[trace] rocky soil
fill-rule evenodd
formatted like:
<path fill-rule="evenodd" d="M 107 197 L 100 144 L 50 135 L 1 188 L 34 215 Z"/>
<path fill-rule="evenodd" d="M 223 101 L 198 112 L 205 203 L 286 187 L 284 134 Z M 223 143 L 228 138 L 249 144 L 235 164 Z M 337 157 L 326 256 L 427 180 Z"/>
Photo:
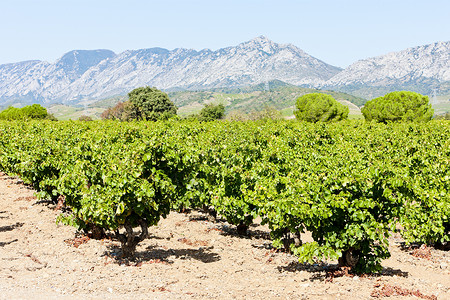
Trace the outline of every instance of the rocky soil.
<path fill-rule="evenodd" d="M 402 239 L 396 235 L 390 239 L 392 257 L 384 261 L 382 274 L 375 276 L 357 276 L 335 271 L 336 261 L 312 265 L 299 264 L 293 255 L 272 250 L 267 228 L 258 225 L 251 228 L 249 236 L 238 236 L 233 227 L 224 222 L 210 222 L 197 212 L 187 214 L 172 213 L 157 226 L 150 228 L 151 237 L 138 245 L 136 257 L 132 262 L 121 259 L 119 243 L 112 239 L 94 240 L 77 234 L 74 228 L 56 224 L 55 220 L 59 213 L 53 204 L 36 200 L 31 189 L 20 182 L 19 178 L 12 178 L 0 173 L 0 299 L 113 299 L 126 297 L 136 299 L 352 299 L 377 299 L 391 295 L 391 299 L 450 299 L 450 252 L 428 248 L 416 249 L 401 249 Z"/>

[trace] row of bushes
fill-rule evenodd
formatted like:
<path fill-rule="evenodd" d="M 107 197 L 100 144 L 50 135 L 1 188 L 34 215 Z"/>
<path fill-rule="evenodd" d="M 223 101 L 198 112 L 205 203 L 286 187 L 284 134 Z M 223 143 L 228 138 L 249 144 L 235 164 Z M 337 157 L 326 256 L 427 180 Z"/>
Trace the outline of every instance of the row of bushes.
<path fill-rule="evenodd" d="M 444 243 L 449 242 L 450 218 L 450 123 L 443 121 L 386 124 L 350 121 L 327 124 L 289 121 L 245 122 L 211 122 L 168 121 L 160 122 L 0 122 L 0 169 L 10 174 L 17 174 L 36 189 L 40 198 L 58 198 L 61 194 L 73 213 L 61 220 L 93 233 L 104 230 L 115 231 L 123 246 L 124 254 L 132 255 L 138 242 L 148 236 L 148 227 L 155 224 L 172 210 L 206 207 L 223 217 L 243 234 L 256 217 L 269 226 L 274 246 L 288 248 L 303 262 L 319 260 L 323 258 L 341 258 L 342 263 L 364 272 L 380 271 L 382 259 L 389 257 L 388 238 L 390 231 L 401 225 L 401 232 L 407 242 Z M 311 232 L 314 242 L 300 243 L 304 231 Z M 140 236 L 133 233 L 133 227 L 142 227 Z"/>

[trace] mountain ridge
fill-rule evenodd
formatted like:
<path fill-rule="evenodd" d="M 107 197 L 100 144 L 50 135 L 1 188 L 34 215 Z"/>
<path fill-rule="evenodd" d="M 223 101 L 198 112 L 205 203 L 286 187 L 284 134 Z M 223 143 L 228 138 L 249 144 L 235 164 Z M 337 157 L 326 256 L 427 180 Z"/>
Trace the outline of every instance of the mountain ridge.
<path fill-rule="evenodd" d="M 292 44 L 278 44 L 263 36 L 236 45 L 216 50 L 204 49 L 199 51 L 192 49 L 177 48 L 172 50 L 157 47 L 134 50 L 127 50 L 117 54 L 109 50 L 74 50 L 65 54 L 54 63 L 35 61 L 28 63 L 20 62 L 9 66 L 0 64 L 0 104 L 23 100 L 32 101 L 44 104 L 49 104 L 57 102 L 72 103 L 85 99 L 99 99 L 126 93 L 139 86 L 149 85 L 164 89 L 170 88 L 199 89 L 250 85 L 274 79 L 279 79 L 295 85 L 313 85 L 319 82 L 324 82 L 339 72 L 340 68 L 332 66 L 308 54 Z"/>
<path fill-rule="evenodd" d="M 436 91 L 440 95 L 450 94 L 450 42 L 438 42 L 407 49 L 357 61 L 344 69 L 338 68 L 312 56 L 293 44 L 282 44 L 274 42 L 264 36 L 260 36 L 251 40 L 217 50 L 205 49 L 199 50 L 180 48 L 170 50 L 158 47 L 124 51 L 117 54 L 108 49 L 88 50 L 73 50 L 66 53 L 53 63 L 35 60 L 0 65 L 0 106 L 14 105 L 19 106 L 35 103 L 46 105 L 54 103 L 77 104 L 81 102 L 86 103 L 119 95 L 124 95 L 136 87 L 150 85 L 165 90 L 205 90 L 219 88 L 237 88 L 277 80 L 299 86 L 341 91 L 368 99 L 373 98 L 394 90 L 410 90 L 429 95 Z"/>
<path fill-rule="evenodd" d="M 320 88 L 335 89 L 356 94 L 358 96 L 369 98 L 380 96 L 387 92 L 401 89 L 410 90 L 426 94 L 430 94 L 434 90 L 442 90 L 441 85 L 446 82 L 450 81 L 450 41 L 444 42 L 440 41 L 435 43 L 408 48 L 400 51 L 387 53 L 387 54 L 360 60 L 352 64 L 339 73 L 334 76 L 324 84 L 319 84 Z"/>

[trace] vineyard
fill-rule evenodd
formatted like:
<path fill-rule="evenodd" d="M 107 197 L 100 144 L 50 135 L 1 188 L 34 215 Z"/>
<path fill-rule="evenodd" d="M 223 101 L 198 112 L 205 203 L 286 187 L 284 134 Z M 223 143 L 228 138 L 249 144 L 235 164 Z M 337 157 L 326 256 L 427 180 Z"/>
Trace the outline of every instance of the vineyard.
<path fill-rule="evenodd" d="M 381 270 L 381 261 L 389 257 L 388 238 L 393 232 L 399 232 L 407 243 L 423 243 L 443 246 L 450 240 L 450 122 L 382 124 L 354 121 L 325 124 L 313 124 L 290 121 L 240 122 L 212 122 L 206 123 L 173 121 L 161 122 L 62 122 L 38 121 L 34 122 L 0 122 L 0 170 L 19 177 L 37 191 L 37 197 L 63 203 L 69 210 L 57 219 L 99 237 L 111 231 L 121 243 L 124 256 L 132 256 L 138 244 L 148 237 L 149 229 L 172 211 L 199 209 L 209 212 L 213 218 L 225 218 L 243 236 L 256 218 L 269 227 L 273 245 L 291 252 L 302 262 L 311 263 L 330 258 L 339 260 L 340 265 L 351 267 L 357 272 L 376 272 Z M 302 236 L 307 232 L 312 234 L 313 242 L 302 242 Z"/>

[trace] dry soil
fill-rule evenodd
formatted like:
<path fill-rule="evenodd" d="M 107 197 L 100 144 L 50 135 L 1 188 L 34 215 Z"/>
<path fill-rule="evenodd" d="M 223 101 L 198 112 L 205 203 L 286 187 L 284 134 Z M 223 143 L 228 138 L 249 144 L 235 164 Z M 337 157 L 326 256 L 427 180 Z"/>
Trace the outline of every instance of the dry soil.
<path fill-rule="evenodd" d="M 312 265 L 299 264 L 293 255 L 272 250 L 267 228 L 259 225 L 252 226 L 247 237 L 236 235 L 234 227 L 224 222 L 210 222 L 197 212 L 184 213 L 172 213 L 155 227 L 150 228 L 151 237 L 138 245 L 135 261 L 126 261 L 120 258 L 120 244 L 112 238 L 96 240 L 77 235 L 76 229 L 68 226 L 57 225 L 55 221 L 60 211 L 56 211 L 54 204 L 38 201 L 33 195 L 34 191 L 21 183 L 19 179 L 0 174 L 0 299 L 111 299 L 122 298 L 145 299 L 376 299 L 393 293 L 392 299 L 420 299 L 416 296 L 450 300 L 450 252 L 427 248 L 419 251 L 419 255 L 413 256 L 413 250 L 401 250 L 402 239 L 397 235 L 390 238 L 392 257 L 384 261 L 381 276 L 351 276 L 333 277 L 331 272 L 337 265 L 333 261 Z"/>

